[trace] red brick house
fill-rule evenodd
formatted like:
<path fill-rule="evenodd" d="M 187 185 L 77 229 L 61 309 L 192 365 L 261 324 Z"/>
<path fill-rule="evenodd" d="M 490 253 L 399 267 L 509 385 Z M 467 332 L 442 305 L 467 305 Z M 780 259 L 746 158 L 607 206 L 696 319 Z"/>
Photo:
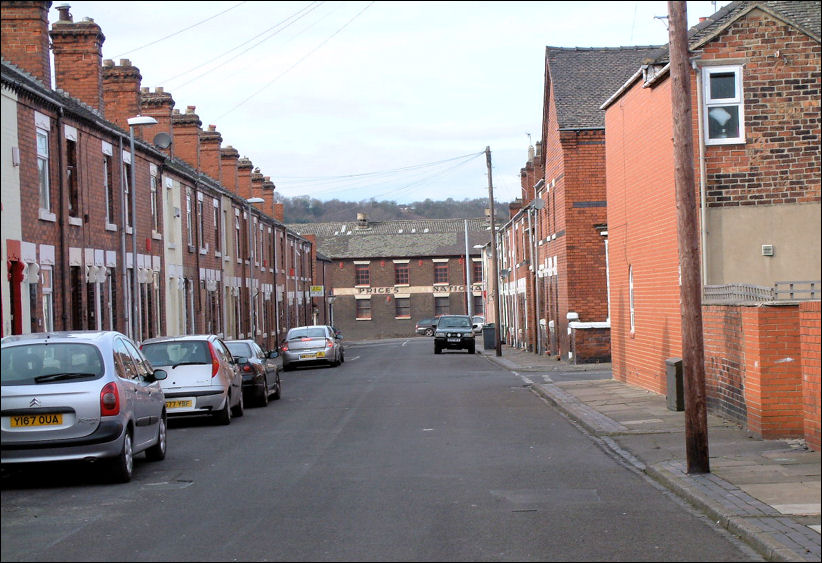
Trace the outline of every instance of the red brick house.
<path fill-rule="evenodd" d="M 502 337 L 511 345 L 581 363 L 609 361 L 609 318 L 606 259 L 605 134 L 604 112 L 599 107 L 635 70 L 636 62 L 656 51 L 655 47 L 585 48 L 546 47 L 545 86 L 541 140 L 522 171 L 522 207 L 511 207 L 511 220 L 500 228 L 501 314 Z"/>
<path fill-rule="evenodd" d="M 740 422 L 763 437 L 805 437 L 819 448 L 819 359 L 804 355 L 810 341 L 819 342 L 820 206 L 820 2 L 734 2 L 688 31 L 692 63 L 691 91 L 703 282 L 706 292 L 703 308 L 708 407 Z M 681 333 L 676 209 L 674 179 L 670 81 L 667 47 L 636 65 L 635 72 L 604 104 L 613 377 L 662 393 L 667 392 L 665 359 L 681 357 Z"/>

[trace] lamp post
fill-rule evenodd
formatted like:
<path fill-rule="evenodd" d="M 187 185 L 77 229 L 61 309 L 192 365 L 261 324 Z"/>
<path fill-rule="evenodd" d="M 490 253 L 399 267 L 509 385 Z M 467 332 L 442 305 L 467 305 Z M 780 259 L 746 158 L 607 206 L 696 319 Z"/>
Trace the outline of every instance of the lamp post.
<path fill-rule="evenodd" d="M 497 236 L 495 222 L 495 218 L 491 158 L 490 147 L 486 147 L 486 158 L 488 177 L 489 203 L 491 240 L 493 263 L 493 286 L 494 304 L 496 357 L 502 356 L 502 352 L 500 336 L 499 301 L 499 273 L 497 243 Z"/>
<path fill-rule="evenodd" d="M 251 211 L 251 204 L 263 203 L 265 200 L 260 197 L 253 197 L 246 200 L 248 228 L 249 236 L 249 267 L 250 271 L 249 304 L 250 328 L 250 338 L 254 339 L 256 334 L 255 313 L 255 300 L 254 289 L 255 281 L 254 258 L 256 244 L 253 235 Z"/>
<path fill-rule="evenodd" d="M 132 301 L 130 314 L 132 334 L 132 338 L 136 341 L 140 341 L 142 336 L 142 315 L 139 297 L 139 282 L 137 274 L 137 235 L 136 224 L 137 220 L 136 205 L 136 164 L 134 126 L 153 125 L 158 123 L 155 119 L 149 116 L 138 115 L 127 120 L 129 127 L 131 160 L 130 173 L 130 184 L 132 231 L 132 263 L 133 279 L 131 297 Z"/>
<path fill-rule="evenodd" d="M 337 297 L 333 295 L 330 290 L 328 295 L 327 300 L 329 307 L 329 325 L 334 326 L 333 317 L 333 305 Z"/>

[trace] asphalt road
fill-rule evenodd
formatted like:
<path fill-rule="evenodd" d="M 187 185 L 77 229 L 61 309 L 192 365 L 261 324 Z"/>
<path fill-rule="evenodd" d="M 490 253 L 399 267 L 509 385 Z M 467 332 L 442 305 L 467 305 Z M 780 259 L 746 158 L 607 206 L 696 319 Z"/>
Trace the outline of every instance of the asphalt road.
<path fill-rule="evenodd" d="M 264 408 L 250 408 L 226 428 L 205 420 L 176 420 L 170 424 L 168 457 L 157 464 L 138 458 L 133 482 L 122 485 L 100 484 L 99 473 L 88 467 L 48 466 L 4 476 L 2 494 L 2 561 L 173 561 L 571 561 L 725 561 L 758 560 L 751 551 L 642 476 L 609 455 L 538 396 L 520 378 L 479 356 L 451 350 L 434 356 L 431 338 L 420 337 L 347 345 L 345 364 L 337 368 L 306 369 L 283 373 L 283 397 Z"/>

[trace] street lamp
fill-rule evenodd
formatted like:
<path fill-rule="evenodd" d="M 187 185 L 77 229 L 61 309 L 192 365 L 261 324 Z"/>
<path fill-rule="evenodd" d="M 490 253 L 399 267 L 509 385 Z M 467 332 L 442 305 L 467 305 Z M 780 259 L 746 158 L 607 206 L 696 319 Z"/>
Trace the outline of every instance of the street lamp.
<path fill-rule="evenodd" d="M 132 337 L 136 341 L 140 341 L 142 337 L 142 320 L 137 271 L 137 234 L 136 225 L 137 221 L 136 204 L 136 162 L 134 130 L 135 126 L 155 125 L 159 122 L 150 116 L 137 115 L 126 120 L 129 126 L 131 163 L 130 169 L 132 228 L 132 270 L 133 274 L 132 295 L 132 303 L 130 315 L 132 332 Z"/>
<path fill-rule="evenodd" d="M 254 339 L 256 330 L 255 319 L 255 303 L 254 288 L 255 282 L 254 257 L 255 243 L 253 239 L 252 221 L 251 214 L 251 204 L 263 203 L 265 200 L 260 197 L 252 197 L 246 200 L 249 238 L 249 259 L 250 277 L 249 300 L 250 330 L 250 338 Z"/>
<path fill-rule="evenodd" d="M 337 297 L 333 295 L 330 290 L 328 295 L 327 300 L 329 307 L 329 324 L 334 327 L 333 316 L 333 305 Z"/>

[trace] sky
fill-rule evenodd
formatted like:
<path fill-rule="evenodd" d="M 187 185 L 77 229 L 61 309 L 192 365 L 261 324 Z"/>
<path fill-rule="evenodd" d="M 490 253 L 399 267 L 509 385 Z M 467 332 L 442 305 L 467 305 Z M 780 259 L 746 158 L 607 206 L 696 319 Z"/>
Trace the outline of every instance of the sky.
<path fill-rule="evenodd" d="M 75 22 L 91 17 L 104 33 L 103 59 L 128 59 L 141 71 L 143 88 L 162 87 L 173 96 L 177 110 L 194 105 L 205 129 L 213 123 L 222 136 L 222 146 L 233 146 L 275 183 L 277 193 L 287 197 L 305 196 L 321 200 L 410 202 L 426 200 L 488 198 L 488 177 L 485 149 L 490 147 L 494 200 L 507 203 L 521 195 L 520 170 L 526 165 L 529 146 L 540 140 L 546 47 L 608 47 L 667 44 L 666 1 L 622 2 L 525 1 L 477 2 L 413 2 L 373 1 L 291 2 L 287 1 L 111 2 L 68 1 Z M 688 1 L 689 27 L 730 2 Z M 50 24 L 58 19 L 56 0 L 49 13 Z"/>

